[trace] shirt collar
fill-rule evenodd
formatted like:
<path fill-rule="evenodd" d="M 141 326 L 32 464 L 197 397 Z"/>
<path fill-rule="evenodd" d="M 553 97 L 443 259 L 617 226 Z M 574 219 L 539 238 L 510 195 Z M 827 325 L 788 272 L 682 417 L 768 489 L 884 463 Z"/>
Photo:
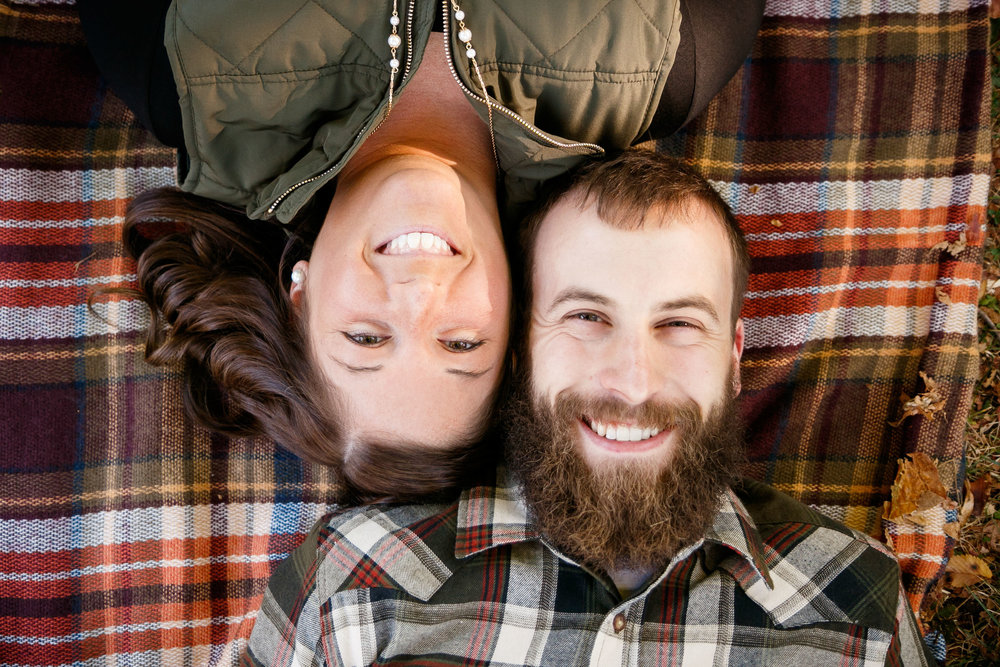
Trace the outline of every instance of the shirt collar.
<path fill-rule="evenodd" d="M 459 501 L 456 528 L 455 556 L 460 559 L 497 547 L 533 540 L 540 540 L 541 536 L 530 520 L 519 486 L 515 484 L 504 468 L 499 467 L 495 485 L 474 487 L 464 491 Z M 720 499 L 719 509 L 702 542 L 721 546 L 741 557 L 742 564 L 731 571 L 740 586 L 745 588 L 760 580 L 764 581 L 769 589 L 774 587 L 764 555 L 765 551 L 760 534 L 748 512 L 733 490 L 727 488 Z"/>

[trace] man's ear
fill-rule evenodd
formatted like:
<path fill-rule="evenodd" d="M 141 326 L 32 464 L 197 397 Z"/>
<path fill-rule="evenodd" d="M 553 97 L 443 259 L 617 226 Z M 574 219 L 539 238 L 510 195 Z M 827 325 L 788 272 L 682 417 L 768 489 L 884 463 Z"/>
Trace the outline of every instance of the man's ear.
<path fill-rule="evenodd" d="M 308 272 L 309 263 L 305 260 L 299 260 L 293 267 L 291 275 L 291 284 L 289 292 L 289 298 L 296 313 L 301 312 L 302 302 L 305 296 L 305 288 Z"/>
<path fill-rule="evenodd" d="M 738 395 L 741 389 L 741 383 L 740 362 L 744 348 L 744 330 L 743 319 L 738 319 L 734 331 L 734 336 L 732 362 L 734 371 L 733 376 L 733 391 L 734 395 Z"/>

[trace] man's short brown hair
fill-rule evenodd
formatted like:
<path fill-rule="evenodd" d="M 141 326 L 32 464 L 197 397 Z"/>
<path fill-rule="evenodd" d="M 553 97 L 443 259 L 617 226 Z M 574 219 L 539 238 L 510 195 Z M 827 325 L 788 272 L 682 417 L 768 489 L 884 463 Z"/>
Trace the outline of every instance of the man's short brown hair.
<path fill-rule="evenodd" d="M 675 159 L 649 150 L 631 149 L 615 156 L 589 161 L 552 183 L 523 221 L 520 236 L 521 257 L 523 265 L 520 269 L 523 306 L 525 312 L 531 312 L 531 286 L 535 240 L 542 221 L 556 203 L 570 197 L 577 197 L 581 208 L 592 202 L 596 203 L 598 216 L 608 225 L 621 230 L 640 230 L 651 213 L 657 218 L 665 212 L 682 211 L 692 203 L 700 203 L 713 213 L 726 232 L 733 258 L 734 293 L 732 307 L 732 327 L 738 319 L 747 285 L 750 261 L 743 234 L 726 202 L 700 174 Z"/>

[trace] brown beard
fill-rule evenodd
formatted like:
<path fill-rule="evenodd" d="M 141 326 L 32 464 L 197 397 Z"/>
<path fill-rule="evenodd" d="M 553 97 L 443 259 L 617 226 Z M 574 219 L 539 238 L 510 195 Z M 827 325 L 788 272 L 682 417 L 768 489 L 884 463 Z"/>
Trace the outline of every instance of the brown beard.
<path fill-rule="evenodd" d="M 554 409 L 533 398 L 529 383 L 520 381 L 505 410 L 506 456 L 511 471 L 521 483 L 530 514 L 546 540 L 575 561 L 601 571 L 662 569 L 679 550 L 701 538 L 714 519 L 723 490 L 736 479 L 745 454 L 735 394 L 728 392 L 703 421 L 697 405 L 692 402 L 680 406 L 660 405 L 628 406 L 617 401 L 592 401 L 564 392 L 557 396 Z M 603 466 L 595 470 L 585 461 L 578 442 L 578 422 L 583 415 L 596 419 L 672 425 L 677 440 L 668 458 L 657 466 L 646 463 Z"/>

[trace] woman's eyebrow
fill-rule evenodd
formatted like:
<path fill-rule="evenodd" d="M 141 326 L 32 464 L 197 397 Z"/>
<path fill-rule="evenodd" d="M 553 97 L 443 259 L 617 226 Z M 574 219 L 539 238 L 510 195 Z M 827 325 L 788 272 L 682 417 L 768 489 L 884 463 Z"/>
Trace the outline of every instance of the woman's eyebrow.
<path fill-rule="evenodd" d="M 374 372 L 382 369 L 384 365 L 380 364 L 373 366 L 353 366 L 341 360 L 331 354 L 327 356 L 336 363 L 352 373 L 361 373 Z"/>
<path fill-rule="evenodd" d="M 447 368 L 446 371 L 448 373 L 462 376 L 474 379 L 481 377 L 493 370 L 494 366 L 492 366 L 480 371 L 472 371 L 456 368 Z"/>

